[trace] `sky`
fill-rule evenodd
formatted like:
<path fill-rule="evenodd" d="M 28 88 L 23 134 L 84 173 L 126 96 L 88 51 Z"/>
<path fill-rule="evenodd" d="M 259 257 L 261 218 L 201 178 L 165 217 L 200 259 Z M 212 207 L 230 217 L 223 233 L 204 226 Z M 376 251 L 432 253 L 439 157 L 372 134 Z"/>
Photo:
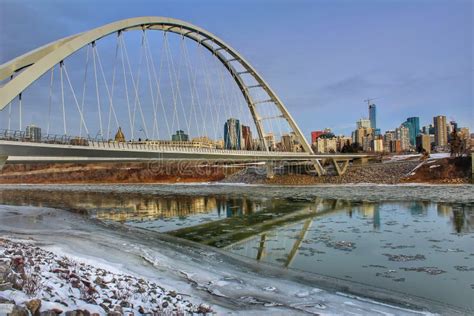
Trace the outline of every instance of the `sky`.
<path fill-rule="evenodd" d="M 337 134 L 350 134 L 359 118 L 368 117 L 366 98 L 373 98 L 377 106 L 377 125 L 383 131 L 397 127 L 408 117 L 419 116 L 422 126 L 431 123 L 433 116 L 443 115 L 474 131 L 474 56 L 474 38 L 473 31 L 474 1 L 466 0 L 271 0 L 133 1 L 99 1 L 82 0 L 54 1 L 0 0 L 0 64 L 54 40 L 121 19 L 138 16 L 168 16 L 188 21 L 217 35 L 241 53 L 260 73 L 282 100 L 306 136 L 313 130 L 330 128 Z"/>

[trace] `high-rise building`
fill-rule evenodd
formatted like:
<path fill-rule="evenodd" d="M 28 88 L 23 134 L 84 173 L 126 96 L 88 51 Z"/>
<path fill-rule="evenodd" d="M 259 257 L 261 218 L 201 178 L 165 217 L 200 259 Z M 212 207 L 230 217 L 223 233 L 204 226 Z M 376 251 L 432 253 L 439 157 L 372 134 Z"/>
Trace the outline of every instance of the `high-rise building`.
<path fill-rule="evenodd" d="M 288 134 L 284 134 L 286 135 L 282 135 L 282 137 L 281 142 L 283 151 L 287 151 L 292 152 L 293 150 L 293 142 L 292 137 Z"/>
<path fill-rule="evenodd" d="M 435 145 L 438 146 L 442 147 L 447 145 L 447 141 L 448 139 L 446 121 L 446 116 L 444 116 L 440 115 L 433 118 L 434 125 L 435 131 Z"/>
<path fill-rule="evenodd" d="M 324 131 L 320 131 L 322 130 L 318 131 L 312 131 L 311 134 L 311 142 L 312 144 L 316 142 L 317 138 L 323 134 L 324 134 Z"/>
<path fill-rule="evenodd" d="M 241 126 L 242 128 L 242 149 L 249 150 L 253 150 L 253 146 L 252 135 L 251 131 L 250 126 L 243 125 Z"/>
<path fill-rule="evenodd" d="M 371 128 L 371 123 L 369 119 L 361 118 L 360 120 L 356 122 L 357 128 Z"/>
<path fill-rule="evenodd" d="M 233 118 L 229 118 L 225 124 L 224 127 L 224 147 L 225 149 L 229 149 L 240 150 L 241 148 L 241 144 L 242 134 L 240 122 L 238 119 Z"/>
<path fill-rule="evenodd" d="M 390 146 L 390 142 L 396 139 L 396 134 L 394 130 L 389 130 L 391 131 L 386 131 L 383 138 L 384 144 L 384 151 L 389 152 L 391 152 Z"/>
<path fill-rule="evenodd" d="M 434 135 L 434 126 L 431 124 L 427 125 L 422 127 L 422 133 L 425 134 L 429 135 L 431 135 L 429 134 Z"/>
<path fill-rule="evenodd" d="M 431 151 L 431 146 L 430 135 L 426 134 L 419 134 L 416 139 L 416 147 L 418 152 L 422 152 L 424 151 L 428 153 L 428 155 Z"/>
<path fill-rule="evenodd" d="M 172 141 L 189 141 L 189 136 L 182 130 L 178 130 L 175 132 L 177 133 L 172 135 Z"/>
<path fill-rule="evenodd" d="M 401 142 L 401 141 L 397 139 L 395 140 L 390 141 L 390 152 L 394 153 L 398 153 L 402 151 Z"/>
<path fill-rule="evenodd" d="M 33 142 L 40 142 L 41 140 L 41 128 L 34 125 L 30 125 L 26 127 L 26 138 Z"/>
<path fill-rule="evenodd" d="M 402 124 L 398 129 L 397 127 L 395 131 L 396 135 L 396 139 L 399 140 L 400 140 L 400 146 L 402 151 L 408 150 L 410 148 L 409 129 L 405 126 Z"/>
<path fill-rule="evenodd" d="M 451 126 L 453 130 L 458 131 L 458 123 L 455 121 L 453 120 L 448 123 L 451 125 Z"/>
<path fill-rule="evenodd" d="M 276 146 L 276 144 L 275 137 L 273 133 L 267 133 L 264 137 L 265 140 L 269 150 L 271 151 L 275 150 Z"/>
<path fill-rule="evenodd" d="M 408 119 L 407 117 L 407 122 L 411 123 L 410 136 L 410 143 L 413 145 L 417 144 L 416 143 L 416 137 L 420 132 L 420 128 L 419 117 L 409 117 Z"/>
<path fill-rule="evenodd" d="M 376 105 L 374 104 L 369 104 L 369 117 L 371 128 L 375 130 L 377 129 L 376 122 Z"/>
<path fill-rule="evenodd" d="M 331 153 L 336 152 L 337 148 L 337 142 L 336 138 L 318 138 L 316 142 L 314 147 L 317 153 Z"/>
<path fill-rule="evenodd" d="M 384 146 L 383 139 L 384 138 L 380 137 L 373 140 L 372 141 L 372 148 L 373 152 L 383 152 L 384 150 Z"/>

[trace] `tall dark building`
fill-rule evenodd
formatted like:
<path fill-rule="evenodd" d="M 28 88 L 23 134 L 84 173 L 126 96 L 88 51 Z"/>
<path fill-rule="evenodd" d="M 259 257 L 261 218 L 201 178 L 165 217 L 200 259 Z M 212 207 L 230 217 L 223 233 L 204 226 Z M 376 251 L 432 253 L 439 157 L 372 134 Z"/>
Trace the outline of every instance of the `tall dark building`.
<path fill-rule="evenodd" d="M 241 136 L 242 134 L 240 122 L 238 119 L 233 118 L 229 118 L 225 124 L 224 127 L 224 147 L 225 149 L 229 149 L 240 150 L 241 148 L 241 141 L 242 137 Z"/>
<path fill-rule="evenodd" d="M 406 121 L 411 122 L 411 123 L 413 127 L 413 131 L 410 131 L 410 142 L 413 138 L 413 144 L 416 144 L 416 137 L 420 132 L 420 128 L 419 117 L 410 117 L 406 119 L 408 120 Z"/>
<path fill-rule="evenodd" d="M 369 117 L 371 128 L 375 130 L 376 128 L 377 130 L 376 121 L 376 105 L 374 104 L 369 104 Z"/>
<path fill-rule="evenodd" d="M 242 134 L 243 142 L 241 148 L 247 150 L 252 150 L 253 148 L 253 143 L 251 130 L 249 126 L 242 125 L 241 127 L 242 129 Z"/>

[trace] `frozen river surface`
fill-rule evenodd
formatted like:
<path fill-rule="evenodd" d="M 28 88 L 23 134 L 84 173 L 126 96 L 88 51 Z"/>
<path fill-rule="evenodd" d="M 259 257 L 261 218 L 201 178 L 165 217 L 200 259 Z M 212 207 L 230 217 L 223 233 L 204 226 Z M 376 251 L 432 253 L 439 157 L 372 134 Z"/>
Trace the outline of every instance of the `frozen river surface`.
<path fill-rule="evenodd" d="M 474 310 L 474 190 L 472 186 L 355 186 L 280 188 L 250 186 L 190 185 L 128 186 L 3 186 L 0 196 L 1 235 L 33 238 L 52 250 L 103 263 L 158 280 L 191 296 L 196 301 L 206 301 L 216 306 L 219 311 L 256 312 L 265 309 L 273 312 L 332 313 L 340 314 L 349 311 L 362 315 L 386 312 L 393 314 L 411 313 L 407 308 L 418 306 L 435 312 L 463 314 Z M 400 304 L 403 309 L 372 303 L 372 299 L 391 304 Z M 81 211 L 77 213 L 48 209 L 52 208 Z M 202 244 L 188 243 L 186 239 Z M 361 299 L 350 295 L 367 297 Z"/>

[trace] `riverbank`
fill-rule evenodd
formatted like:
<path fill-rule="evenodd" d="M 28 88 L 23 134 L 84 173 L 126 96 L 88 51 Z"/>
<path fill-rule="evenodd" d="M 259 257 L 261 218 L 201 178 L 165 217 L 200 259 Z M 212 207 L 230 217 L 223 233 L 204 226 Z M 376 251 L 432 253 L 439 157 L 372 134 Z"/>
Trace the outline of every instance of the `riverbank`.
<path fill-rule="evenodd" d="M 252 169 L 242 170 L 225 178 L 222 182 L 227 183 L 263 184 L 268 185 L 307 185 L 330 184 L 359 184 L 363 183 L 382 184 L 422 183 L 437 184 L 471 184 L 470 157 L 431 159 L 424 161 L 420 161 L 419 157 L 415 156 L 404 160 L 399 160 L 377 163 L 372 163 L 361 165 L 351 165 L 342 176 L 328 175 L 318 177 L 310 174 L 301 174 L 285 172 L 276 174 L 273 178 L 268 179 L 263 168 L 259 170 Z"/>
<path fill-rule="evenodd" d="M 0 183 L 7 184 L 19 184 L 23 183 L 36 184 L 53 184 L 57 183 L 64 184 L 97 183 L 178 183 L 199 182 L 218 181 L 224 179 L 227 174 L 234 172 L 232 168 L 224 168 L 220 166 L 204 165 L 192 162 L 171 162 L 152 161 L 148 162 L 124 163 L 42 163 L 16 164 L 6 164 L 0 172 Z"/>
<path fill-rule="evenodd" d="M 183 315 L 191 313 L 211 313 L 212 309 L 204 304 L 197 306 L 186 300 L 174 290 L 167 290 L 154 282 L 118 272 L 113 272 L 87 264 L 78 262 L 42 249 L 29 242 L 22 242 L 5 239 L 0 239 L 0 314 L 27 315 L 57 315 L 63 314 L 76 315 L 104 315 L 156 314 L 165 315 Z"/>

